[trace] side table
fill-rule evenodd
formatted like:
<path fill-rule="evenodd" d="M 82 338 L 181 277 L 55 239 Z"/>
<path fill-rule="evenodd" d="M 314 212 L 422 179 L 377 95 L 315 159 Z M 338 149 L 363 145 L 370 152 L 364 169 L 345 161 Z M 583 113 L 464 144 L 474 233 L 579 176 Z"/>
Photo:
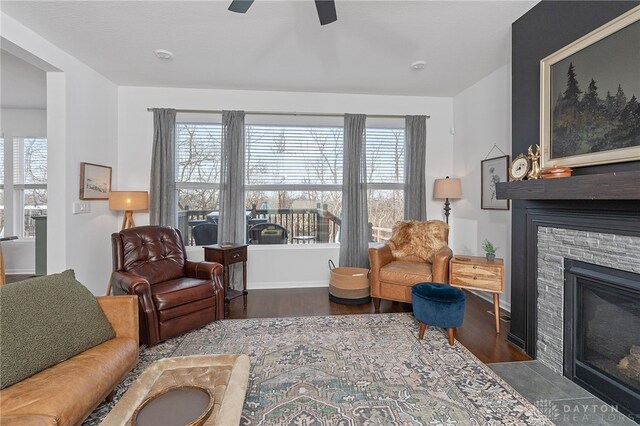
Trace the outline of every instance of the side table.
<path fill-rule="evenodd" d="M 487 261 L 485 257 L 471 256 L 455 256 L 450 260 L 449 267 L 449 278 L 451 286 L 473 290 L 482 291 L 493 293 L 494 312 L 496 333 L 500 333 L 500 319 L 499 294 L 504 292 L 504 261 L 500 258 L 496 258 L 493 262 Z"/>
<path fill-rule="evenodd" d="M 242 295 L 244 300 L 244 308 L 247 309 L 247 297 L 248 293 L 247 288 L 247 244 L 216 244 L 214 245 L 204 246 L 204 260 L 219 263 L 223 265 L 223 279 L 225 295 L 225 315 L 228 315 L 229 304 L 230 300 Z M 243 290 L 241 291 L 230 288 L 229 283 L 229 266 L 238 262 L 243 262 Z"/>

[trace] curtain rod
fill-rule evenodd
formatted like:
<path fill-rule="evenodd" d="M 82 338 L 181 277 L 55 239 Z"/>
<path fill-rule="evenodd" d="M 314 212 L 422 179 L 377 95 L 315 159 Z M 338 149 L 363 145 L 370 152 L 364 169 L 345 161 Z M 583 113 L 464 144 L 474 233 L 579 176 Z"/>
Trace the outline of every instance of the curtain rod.
<path fill-rule="evenodd" d="M 344 117 L 344 114 L 332 113 L 307 113 L 285 112 L 257 111 L 245 111 L 245 115 L 266 115 L 289 116 L 300 116 L 304 117 L 306 116 L 315 117 L 319 116 L 324 117 Z M 182 113 L 215 113 L 217 114 L 222 113 L 222 110 L 208 110 L 186 109 L 178 109 L 175 111 Z M 406 115 L 382 114 L 366 114 L 367 117 L 374 118 L 404 118 Z M 153 111 L 154 108 L 147 108 L 147 111 Z M 426 118 L 429 119 L 431 115 L 427 115 Z"/>

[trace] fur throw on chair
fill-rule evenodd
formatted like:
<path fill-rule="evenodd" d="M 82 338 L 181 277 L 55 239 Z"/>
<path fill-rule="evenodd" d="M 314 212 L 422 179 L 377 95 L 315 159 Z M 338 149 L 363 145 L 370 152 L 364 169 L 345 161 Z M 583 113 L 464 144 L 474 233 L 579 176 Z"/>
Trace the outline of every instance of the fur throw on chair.
<path fill-rule="evenodd" d="M 414 256 L 432 264 L 436 252 L 447 246 L 448 226 L 445 222 L 438 220 L 432 220 L 430 221 L 401 221 L 397 222 L 393 229 L 391 238 L 388 242 L 394 257 L 399 258 Z"/>

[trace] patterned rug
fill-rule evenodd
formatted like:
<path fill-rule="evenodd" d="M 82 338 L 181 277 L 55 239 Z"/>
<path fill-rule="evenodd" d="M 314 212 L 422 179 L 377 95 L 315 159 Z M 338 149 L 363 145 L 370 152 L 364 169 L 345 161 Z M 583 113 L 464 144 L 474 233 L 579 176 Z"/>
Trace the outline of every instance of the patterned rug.
<path fill-rule="evenodd" d="M 454 347 L 449 346 L 442 330 L 429 327 L 423 341 L 417 339 L 417 323 L 411 314 L 387 314 L 220 321 L 151 348 L 142 349 L 139 364 L 119 387 L 114 402 L 101 404 L 86 421 L 87 425 L 98 424 L 130 384 L 151 362 L 165 357 L 217 353 L 246 353 L 252 362 L 249 387 L 243 411 L 244 425 L 470 425 L 553 425 L 547 418 L 457 342 Z"/>

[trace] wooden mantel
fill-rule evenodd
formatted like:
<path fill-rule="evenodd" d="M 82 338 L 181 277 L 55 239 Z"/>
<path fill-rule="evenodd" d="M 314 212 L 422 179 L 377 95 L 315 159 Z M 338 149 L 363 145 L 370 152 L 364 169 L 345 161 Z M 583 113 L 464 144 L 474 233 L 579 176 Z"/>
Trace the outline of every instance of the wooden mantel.
<path fill-rule="evenodd" d="M 576 176 L 563 178 L 517 181 L 498 183 L 496 189 L 498 199 L 580 200 L 640 200 L 640 171 L 621 172 Z"/>

